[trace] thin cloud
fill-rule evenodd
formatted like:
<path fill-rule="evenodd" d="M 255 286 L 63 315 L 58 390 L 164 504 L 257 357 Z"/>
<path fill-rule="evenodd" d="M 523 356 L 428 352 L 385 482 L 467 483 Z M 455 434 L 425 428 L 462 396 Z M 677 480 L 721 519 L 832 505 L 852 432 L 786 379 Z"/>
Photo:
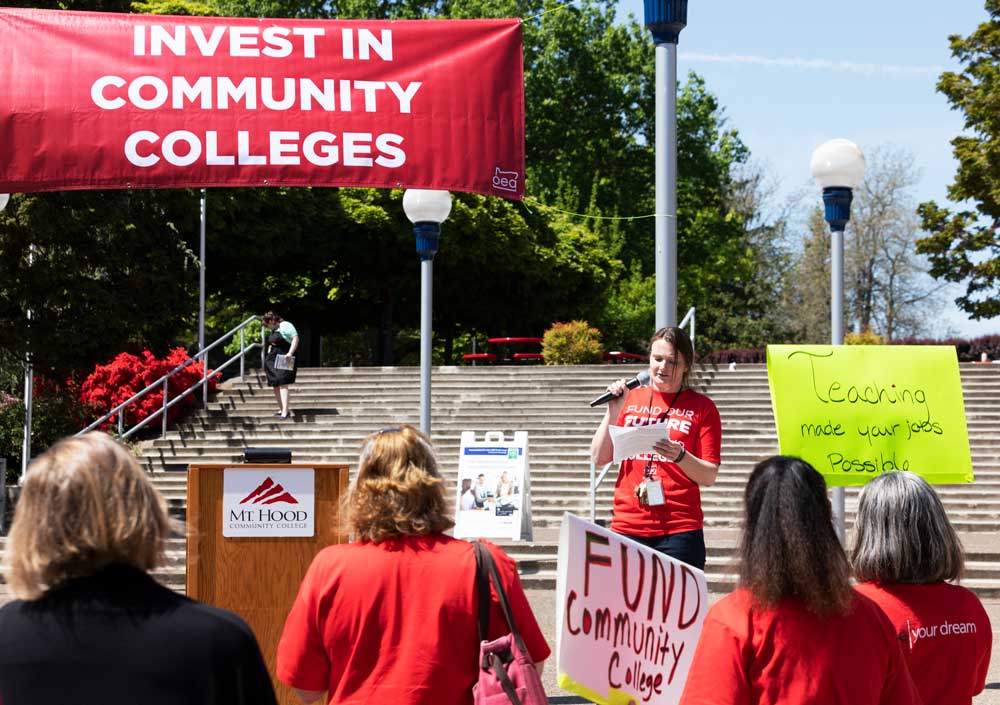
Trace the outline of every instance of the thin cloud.
<path fill-rule="evenodd" d="M 680 55 L 684 60 L 691 61 L 730 64 L 739 64 L 833 72 L 852 73 L 867 75 L 920 76 L 938 77 L 946 68 L 939 66 L 923 66 L 861 63 L 792 57 L 768 57 L 752 55 L 726 54 L 713 54 L 693 52 L 685 52 Z"/>

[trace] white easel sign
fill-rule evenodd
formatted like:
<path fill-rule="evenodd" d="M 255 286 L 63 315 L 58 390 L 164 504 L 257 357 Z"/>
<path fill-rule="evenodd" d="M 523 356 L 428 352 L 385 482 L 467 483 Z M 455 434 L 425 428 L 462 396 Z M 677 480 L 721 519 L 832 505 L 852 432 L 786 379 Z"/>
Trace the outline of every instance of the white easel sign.
<path fill-rule="evenodd" d="M 530 513 L 530 482 L 528 470 L 528 438 L 526 432 L 516 432 L 508 440 L 501 431 L 487 432 L 482 440 L 477 440 L 473 431 L 463 431 L 461 440 L 456 497 L 456 524 L 453 535 L 464 538 L 497 537 L 515 540 L 531 538 Z"/>
<path fill-rule="evenodd" d="M 557 685 L 602 705 L 634 702 L 655 705 L 672 705 L 679 701 L 708 607 L 707 582 L 703 572 L 627 538 L 567 513 L 561 525 L 556 587 Z"/>

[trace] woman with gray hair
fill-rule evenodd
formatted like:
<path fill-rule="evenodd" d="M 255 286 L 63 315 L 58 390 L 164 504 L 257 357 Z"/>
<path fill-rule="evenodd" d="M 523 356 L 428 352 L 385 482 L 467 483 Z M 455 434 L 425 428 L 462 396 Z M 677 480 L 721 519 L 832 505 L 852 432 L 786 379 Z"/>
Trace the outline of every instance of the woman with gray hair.
<path fill-rule="evenodd" d="M 851 589 L 849 561 L 834 531 L 825 480 L 810 464 L 799 458 L 776 455 L 755 465 L 744 492 L 744 517 L 739 550 L 739 584 L 736 590 L 715 602 L 707 612 L 679 705 L 922 705 L 891 623 L 875 603 Z"/>
<path fill-rule="evenodd" d="M 966 588 L 947 582 L 959 580 L 964 568 L 963 548 L 935 491 L 922 477 L 907 471 L 893 471 L 874 478 L 865 487 L 860 496 L 852 560 L 855 575 L 860 582 L 856 589 L 877 603 L 893 623 L 913 677 L 925 705 L 958 705 L 971 703 L 973 696 L 983 691 L 991 657 L 992 635 L 989 617 L 976 595 Z"/>

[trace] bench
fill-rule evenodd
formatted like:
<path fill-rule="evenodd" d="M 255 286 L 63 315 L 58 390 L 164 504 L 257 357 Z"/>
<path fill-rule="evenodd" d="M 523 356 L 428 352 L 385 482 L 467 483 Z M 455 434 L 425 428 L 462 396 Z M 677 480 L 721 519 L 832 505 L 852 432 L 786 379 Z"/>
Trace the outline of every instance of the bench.
<path fill-rule="evenodd" d="M 609 351 L 604 353 L 603 357 L 605 361 L 620 363 L 626 363 L 632 361 L 644 361 L 648 360 L 648 356 L 639 354 L 619 351 Z"/>
<path fill-rule="evenodd" d="M 526 347 L 530 350 L 532 347 L 539 348 L 544 340 L 540 337 L 493 337 L 488 339 L 488 343 L 497 351 L 499 360 L 505 362 L 542 361 L 542 353 L 534 351 L 528 352 L 514 352 L 514 349 L 522 349 Z"/>
<path fill-rule="evenodd" d="M 462 355 L 462 359 L 466 361 L 477 362 L 495 363 L 497 359 L 496 355 L 492 353 L 471 353 Z"/>

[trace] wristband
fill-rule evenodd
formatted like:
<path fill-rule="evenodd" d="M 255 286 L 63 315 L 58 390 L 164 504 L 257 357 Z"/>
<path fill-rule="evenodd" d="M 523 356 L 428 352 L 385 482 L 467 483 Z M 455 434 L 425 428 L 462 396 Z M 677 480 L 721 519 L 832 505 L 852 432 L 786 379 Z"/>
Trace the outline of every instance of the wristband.
<path fill-rule="evenodd" d="M 687 453 L 686 449 L 682 445 L 681 451 L 673 463 L 678 464 L 683 460 Z"/>

